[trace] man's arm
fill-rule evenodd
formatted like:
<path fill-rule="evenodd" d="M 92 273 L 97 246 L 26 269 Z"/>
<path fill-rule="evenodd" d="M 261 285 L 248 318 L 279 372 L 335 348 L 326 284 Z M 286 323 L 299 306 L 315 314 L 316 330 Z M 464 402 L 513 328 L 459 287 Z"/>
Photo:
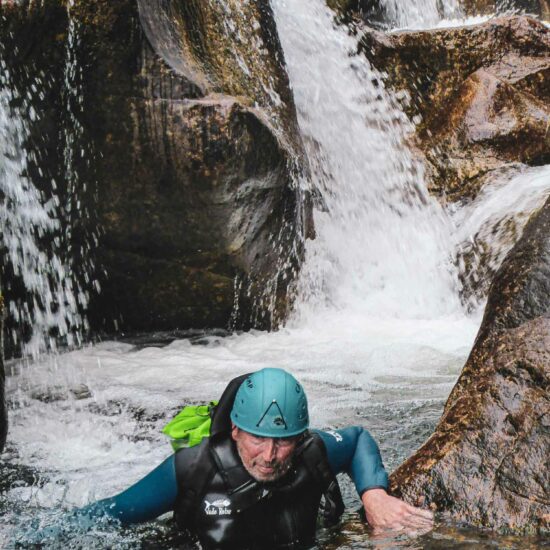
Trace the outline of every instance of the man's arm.
<path fill-rule="evenodd" d="M 177 493 L 177 484 L 176 480 L 174 455 L 173 454 L 156 468 L 136 483 L 117 495 L 91 504 L 79 510 L 76 515 L 83 517 L 93 518 L 107 515 L 120 521 L 124 525 L 149 521 L 174 509 Z"/>
<path fill-rule="evenodd" d="M 388 484 L 388 476 L 383 465 L 379 449 L 377 444 L 367 431 L 360 427 L 355 426 L 334 431 L 315 431 L 322 439 L 326 448 L 330 466 L 334 474 L 345 472 L 349 474 L 353 481 L 363 504 L 368 522 L 375 531 L 388 530 L 426 530 L 431 528 L 433 524 L 433 514 L 429 511 L 413 507 L 401 500 L 387 494 Z"/>

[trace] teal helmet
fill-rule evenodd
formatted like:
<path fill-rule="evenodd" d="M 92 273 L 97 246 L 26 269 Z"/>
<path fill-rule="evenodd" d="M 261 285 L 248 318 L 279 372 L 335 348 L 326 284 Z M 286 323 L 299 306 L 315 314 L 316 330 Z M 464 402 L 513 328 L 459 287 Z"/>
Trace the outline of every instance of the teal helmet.
<path fill-rule="evenodd" d="M 237 392 L 230 416 L 232 422 L 239 428 L 254 435 L 266 437 L 290 437 L 303 433 L 309 427 L 309 420 L 307 400 L 304 389 L 294 377 L 283 369 L 275 368 L 265 368 L 248 376 L 242 383 Z"/>

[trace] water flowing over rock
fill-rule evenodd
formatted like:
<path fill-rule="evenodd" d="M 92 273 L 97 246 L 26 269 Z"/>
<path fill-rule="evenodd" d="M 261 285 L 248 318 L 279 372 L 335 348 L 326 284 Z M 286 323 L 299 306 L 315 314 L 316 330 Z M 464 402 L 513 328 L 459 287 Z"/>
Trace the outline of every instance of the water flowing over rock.
<path fill-rule="evenodd" d="M 531 219 L 521 238 L 509 254 L 494 279 L 481 328 L 467 363 L 446 404 L 443 415 L 434 433 L 420 449 L 394 472 L 390 481 L 394 491 L 408 500 L 428 505 L 448 514 L 455 520 L 479 526 L 522 532 L 550 532 L 550 472 L 548 465 L 550 444 L 550 199 L 539 212 Z"/>
<path fill-rule="evenodd" d="M 507 11 L 518 11 L 530 14 L 534 14 L 542 17 L 547 20 L 550 15 L 550 3 L 546 0 L 461 0 L 461 6 L 465 13 L 469 15 L 492 14 Z"/>
<path fill-rule="evenodd" d="M 343 20 L 351 22 L 356 21 L 364 22 L 370 26 L 382 29 L 403 28 L 426 28 L 437 24 L 442 19 L 447 19 L 461 16 L 461 2 L 457 0 L 410 0 L 406 1 L 398 0 L 327 0 L 327 4 L 338 13 Z"/>
<path fill-rule="evenodd" d="M 103 292 L 91 298 L 89 318 L 93 329 L 156 330 L 227 326 L 231 320 L 235 326 L 269 328 L 285 316 L 288 286 L 299 264 L 307 210 L 299 187 L 301 146 L 291 94 L 269 2 L 258 0 L 242 5 L 231 0 L 220 2 L 117 2 L 78 0 L 68 3 L 50 0 L 39 3 L 3 4 L 0 33 L 16 86 L 30 93 L 33 106 L 39 114 L 27 146 L 41 161 L 31 168 L 33 180 L 48 195 L 72 195 L 76 204 L 71 235 L 73 250 L 80 251 L 87 235 L 93 235 L 88 255 L 94 258 L 95 273 L 86 277 L 99 277 Z M 31 75 L 42 74 L 42 89 L 31 90 Z M 57 191 L 51 190 L 51 179 L 57 181 Z M 79 217 L 78 210 L 90 213 Z"/>
<path fill-rule="evenodd" d="M 523 16 L 497 18 L 476 26 L 416 32 L 401 32 L 387 35 L 374 31 L 365 32 L 359 47 L 378 69 L 387 72 L 387 81 L 394 88 L 406 91 L 410 100 L 405 107 L 410 117 L 417 117 L 417 143 L 431 164 L 431 190 L 452 200 L 475 196 L 487 173 L 513 162 L 540 165 L 550 161 L 550 136 L 548 132 L 550 85 L 550 30 L 539 21 Z"/>

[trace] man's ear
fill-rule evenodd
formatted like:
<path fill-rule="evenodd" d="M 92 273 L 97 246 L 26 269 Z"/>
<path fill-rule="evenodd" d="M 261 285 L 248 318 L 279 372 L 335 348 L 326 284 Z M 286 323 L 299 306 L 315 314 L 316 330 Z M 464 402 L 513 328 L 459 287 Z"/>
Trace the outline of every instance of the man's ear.
<path fill-rule="evenodd" d="M 231 423 L 231 435 L 233 440 L 236 441 L 238 436 L 239 428 L 233 423 Z"/>

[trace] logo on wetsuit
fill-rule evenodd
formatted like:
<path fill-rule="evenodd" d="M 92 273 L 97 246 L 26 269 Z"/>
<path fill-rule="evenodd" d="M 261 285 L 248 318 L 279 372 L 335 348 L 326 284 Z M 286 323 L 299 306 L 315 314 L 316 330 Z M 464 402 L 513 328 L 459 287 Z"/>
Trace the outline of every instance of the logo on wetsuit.
<path fill-rule="evenodd" d="M 229 507 L 231 503 L 228 499 L 219 499 L 212 502 L 205 500 L 205 513 L 208 515 L 229 515 L 233 512 Z"/>
<path fill-rule="evenodd" d="M 333 430 L 327 430 L 326 433 L 327 433 L 333 437 L 339 443 L 343 441 L 343 436 Z"/>

